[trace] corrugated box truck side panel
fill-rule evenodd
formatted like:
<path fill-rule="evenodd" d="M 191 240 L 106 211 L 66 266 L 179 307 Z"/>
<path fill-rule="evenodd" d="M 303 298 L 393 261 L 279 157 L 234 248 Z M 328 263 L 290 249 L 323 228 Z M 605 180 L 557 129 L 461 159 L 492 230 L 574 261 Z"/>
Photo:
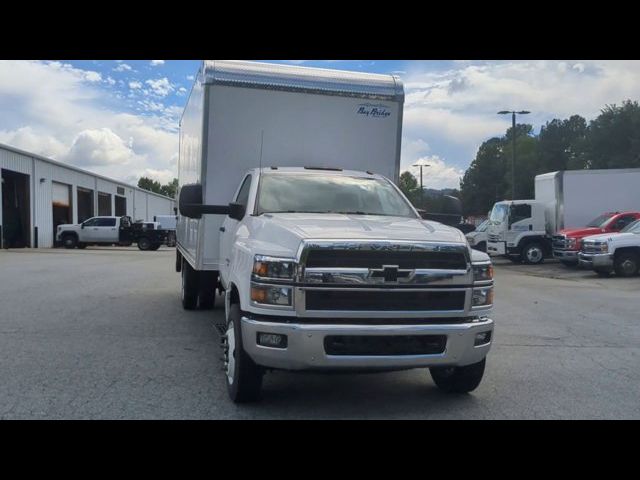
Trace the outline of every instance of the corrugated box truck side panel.
<path fill-rule="evenodd" d="M 179 186 L 201 182 L 203 125 L 204 115 L 204 88 L 202 84 L 202 72 L 199 72 L 183 114 L 180 125 L 179 166 Z M 205 216 L 201 219 L 190 219 L 179 215 L 176 234 L 180 244 L 182 253 L 192 265 L 196 265 L 196 256 L 199 227 L 199 223 L 205 221 Z"/>
<path fill-rule="evenodd" d="M 540 175 L 535 177 L 535 200 L 543 203 L 545 208 L 545 216 L 546 232 L 555 232 L 558 220 L 558 209 L 560 205 L 558 201 L 559 185 L 559 174 L 562 172 L 554 172 Z"/>
<path fill-rule="evenodd" d="M 262 166 L 314 166 L 335 167 L 380 173 L 397 182 L 399 171 L 399 149 L 402 102 L 302 92 L 240 87 L 213 84 L 207 87 L 208 109 L 208 136 L 206 152 L 205 204 L 226 204 L 231 201 L 245 171 L 260 165 L 260 152 L 262 147 Z M 209 239 L 218 238 L 224 215 L 207 215 L 201 235 Z M 202 263 L 204 269 L 218 269 L 218 242 L 206 241 Z M 365 115 L 372 107 L 387 113 L 382 116 Z"/>

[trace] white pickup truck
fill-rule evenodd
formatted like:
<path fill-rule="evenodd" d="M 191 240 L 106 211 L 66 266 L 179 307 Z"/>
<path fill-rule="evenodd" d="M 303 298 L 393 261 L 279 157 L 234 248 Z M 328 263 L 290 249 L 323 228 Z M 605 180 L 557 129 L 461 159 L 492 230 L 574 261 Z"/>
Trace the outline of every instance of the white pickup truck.
<path fill-rule="evenodd" d="M 105 245 L 118 244 L 120 236 L 119 232 L 121 223 L 123 217 L 109 216 L 97 216 L 89 219 L 79 224 L 65 224 L 57 226 L 56 236 L 56 240 L 62 244 L 66 249 L 81 248 L 85 248 L 88 244 Z"/>
<path fill-rule="evenodd" d="M 493 269 L 487 254 L 472 249 L 460 230 L 423 219 L 394 183 L 399 179 L 403 94 L 402 83 L 397 77 L 246 62 L 204 61 L 181 119 L 176 270 L 182 274 L 182 304 L 186 310 L 215 307 L 216 291 L 224 293 L 225 314 L 215 325 L 221 333 L 228 392 L 234 403 L 259 399 L 264 372 L 269 370 L 376 371 L 429 368 L 436 385 L 448 392 L 469 392 L 479 386 L 492 341 Z"/>
<path fill-rule="evenodd" d="M 626 227 L 618 233 L 609 233 L 584 237 L 582 251 L 578 254 L 580 266 L 591 268 L 601 276 L 609 276 L 614 270 L 617 276 L 627 277 L 634 276 L 640 272 L 640 219 L 626 226 Z"/>

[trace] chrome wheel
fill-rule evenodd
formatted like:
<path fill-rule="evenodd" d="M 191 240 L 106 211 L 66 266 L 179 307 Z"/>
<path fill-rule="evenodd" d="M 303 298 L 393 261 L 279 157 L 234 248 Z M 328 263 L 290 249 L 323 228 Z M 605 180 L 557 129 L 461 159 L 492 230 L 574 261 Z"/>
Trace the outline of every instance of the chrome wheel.
<path fill-rule="evenodd" d="M 620 264 L 621 270 L 627 275 L 632 275 L 635 273 L 636 269 L 636 264 L 631 259 L 627 258 Z"/>
<path fill-rule="evenodd" d="M 227 378 L 229 385 L 232 385 L 234 381 L 235 359 L 235 337 L 233 321 L 230 321 L 227 330 L 225 337 L 226 337 L 226 344 L 224 348 L 225 352 L 224 356 L 225 360 L 226 372 Z"/>
<path fill-rule="evenodd" d="M 532 246 L 527 248 L 525 252 L 525 256 L 528 263 L 534 264 L 538 263 L 542 260 L 543 256 L 542 248 L 537 245 Z"/>

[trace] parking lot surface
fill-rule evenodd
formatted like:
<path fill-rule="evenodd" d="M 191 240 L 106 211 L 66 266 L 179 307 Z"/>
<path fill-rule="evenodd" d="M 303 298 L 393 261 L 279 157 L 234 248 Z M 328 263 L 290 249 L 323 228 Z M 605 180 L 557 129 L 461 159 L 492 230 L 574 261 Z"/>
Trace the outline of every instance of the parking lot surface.
<path fill-rule="evenodd" d="M 556 262 L 531 267 L 496 260 L 495 338 L 482 384 L 473 394 L 450 396 L 437 390 L 426 369 L 380 374 L 302 374 L 279 372 L 266 374 L 262 403 L 238 406 L 228 401 L 214 320 L 222 316 L 221 304 L 216 311 L 183 311 L 180 302 L 180 276 L 174 272 L 175 250 L 164 248 L 156 252 L 141 252 L 134 248 L 88 248 L 84 250 L 0 250 L 0 419 L 343 419 L 497 419 L 640 418 L 640 277 L 599 279 L 593 272 L 567 269 Z"/>

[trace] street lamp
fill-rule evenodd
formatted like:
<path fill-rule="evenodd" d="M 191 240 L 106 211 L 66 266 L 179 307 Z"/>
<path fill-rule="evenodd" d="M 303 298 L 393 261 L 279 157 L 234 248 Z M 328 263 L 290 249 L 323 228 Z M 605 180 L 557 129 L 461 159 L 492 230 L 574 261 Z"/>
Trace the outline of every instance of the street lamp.
<path fill-rule="evenodd" d="M 509 111 L 503 110 L 503 111 L 496 112 L 501 115 L 512 114 L 512 135 L 513 149 L 511 171 L 512 190 L 511 192 L 512 200 L 516 199 L 515 198 L 515 169 L 516 147 L 516 114 L 523 115 L 531 113 L 530 111 L 518 111 L 520 112 L 513 111 Z"/>
<path fill-rule="evenodd" d="M 421 208 L 424 208 L 423 195 L 423 167 L 430 167 L 430 165 L 428 164 L 414 164 L 411 166 L 416 166 L 420 167 L 420 190 L 421 194 L 420 198 L 421 204 Z"/>

